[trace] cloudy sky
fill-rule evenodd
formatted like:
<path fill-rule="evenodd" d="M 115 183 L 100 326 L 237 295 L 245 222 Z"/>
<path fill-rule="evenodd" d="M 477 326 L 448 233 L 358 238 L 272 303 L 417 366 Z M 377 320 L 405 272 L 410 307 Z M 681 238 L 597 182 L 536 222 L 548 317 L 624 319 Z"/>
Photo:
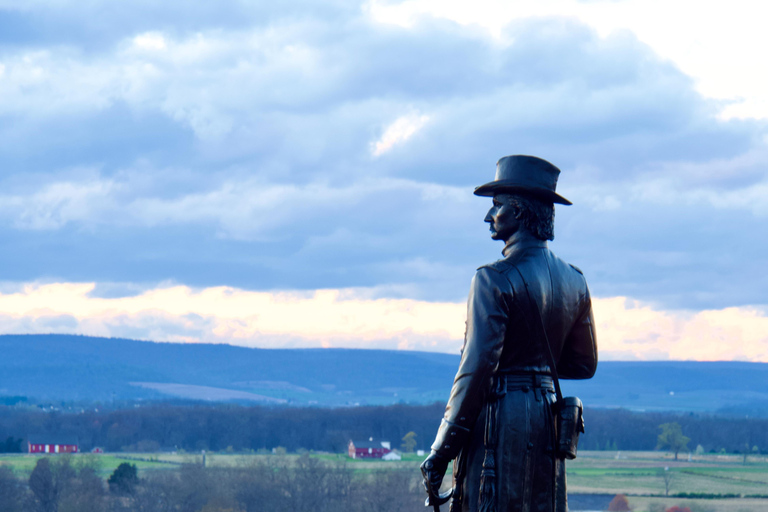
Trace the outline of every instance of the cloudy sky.
<path fill-rule="evenodd" d="M 474 187 L 492 179 L 497 158 L 511 153 L 546 157 L 563 170 L 557 190 L 575 204 L 557 209 L 554 252 L 583 269 L 593 293 L 602 359 L 728 359 L 768 361 L 768 77 L 763 54 L 768 42 L 760 0 L 705 4 L 687 0 L 524 1 L 366 0 L 228 1 L 0 0 L 0 333 L 73 333 L 166 341 L 230 343 L 263 347 L 366 347 L 458 352 L 463 334 L 466 293 L 475 267 L 500 257 L 501 244 L 490 240 L 483 219 L 491 201 L 471 195 Z"/>

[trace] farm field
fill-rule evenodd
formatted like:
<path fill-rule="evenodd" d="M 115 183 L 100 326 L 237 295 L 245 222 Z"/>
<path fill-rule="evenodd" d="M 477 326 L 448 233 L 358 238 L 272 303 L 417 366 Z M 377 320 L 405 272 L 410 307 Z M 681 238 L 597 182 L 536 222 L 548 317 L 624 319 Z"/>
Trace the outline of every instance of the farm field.
<path fill-rule="evenodd" d="M 568 463 L 567 475 L 570 494 L 626 494 L 635 512 L 654 512 L 676 505 L 690 506 L 693 512 L 746 512 L 768 510 L 768 456 L 750 456 L 745 465 L 741 454 L 716 454 L 695 455 L 689 460 L 687 454 L 674 461 L 673 456 L 662 452 L 632 452 L 582 451 L 577 459 Z M 84 454 L 72 456 L 73 464 L 89 463 L 98 465 L 100 474 L 106 479 L 122 461 L 136 464 L 140 476 L 151 472 L 178 468 L 180 464 L 201 464 L 202 454 L 166 453 L 121 453 L 96 455 Z M 422 457 L 406 453 L 402 461 L 352 460 L 341 454 L 309 454 L 324 461 L 345 463 L 357 473 L 365 474 L 389 468 L 410 468 L 417 474 Z M 206 467 L 229 467 L 244 466 L 270 461 L 288 464 L 300 455 L 208 453 L 206 457 Z M 23 454 L 11 455 L 0 455 L 0 465 L 7 466 L 22 478 L 28 476 L 40 456 Z M 718 495 L 735 495 L 740 497 L 713 499 L 693 499 L 673 496 L 679 493 Z M 669 497 L 665 497 L 664 472 L 672 476 L 669 480 Z"/>
<path fill-rule="evenodd" d="M 627 494 L 631 505 L 636 512 L 661 511 L 674 505 L 689 506 L 693 512 L 754 512 L 768 510 L 768 456 L 750 456 L 745 465 L 740 454 L 717 454 L 693 455 L 689 462 L 687 454 L 681 454 L 676 462 L 671 454 L 656 451 L 642 452 L 582 451 L 576 460 L 567 464 L 568 493 L 599 494 Z M 759 498 L 695 499 L 675 497 L 665 497 L 665 482 L 662 475 L 665 471 L 671 475 L 669 482 L 669 494 L 689 493 L 749 496 L 763 495 Z"/>

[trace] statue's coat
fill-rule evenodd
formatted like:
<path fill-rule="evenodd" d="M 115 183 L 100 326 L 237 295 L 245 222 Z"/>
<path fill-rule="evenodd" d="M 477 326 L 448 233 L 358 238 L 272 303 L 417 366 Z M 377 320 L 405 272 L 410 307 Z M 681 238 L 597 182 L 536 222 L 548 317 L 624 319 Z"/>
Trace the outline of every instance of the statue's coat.
<path fill-rule="evenodd" d="M 482 466 L 485 450 L 484 437 L 488 404 L 493 398 L 490 391 L 508 376 L 512 379 L 533 379 L 531 386 L 501 385 L 505 388 L 498 398 L 495 491 L 490 510 L 501 512 L 567 512 L 564 460 L 554 456 L 554 424 L 551 404 L 556 400 L 551 385 L 535 386 L 535 378 L 550 375 L 546 352 L 529 300 L 533 300 L 539 309 L 549 339 L 560 379 L 585 379 L 593 376 L 597 363 L 597 351 L 590 297 L 586 282 L 581 272 L 557 257 L 547 247 L 546 242 L 537 240 L 522 244 L 507 245 L 503 259 L 478 269 L 471 286 L 468 302 L 467 328 L 462 356 L 442 423 L 432 448 L 443 457 L 454 460 L 454 475 L 459 474 L 457 500 L 451 505 L 454 511 L 475 511 L 479 508 Z M 521 273 L 529 287 L 528 294 Z"/>

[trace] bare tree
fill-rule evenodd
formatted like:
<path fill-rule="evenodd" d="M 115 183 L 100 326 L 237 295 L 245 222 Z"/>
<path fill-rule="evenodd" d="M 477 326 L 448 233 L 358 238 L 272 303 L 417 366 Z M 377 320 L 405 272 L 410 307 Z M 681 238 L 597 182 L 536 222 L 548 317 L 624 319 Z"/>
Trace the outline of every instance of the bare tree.
<path fill-rule="evenodd" d="M 83 463 L 86 459 L 80 459 L 81 464 L 76 467 L 76 474 L 66 481 L 62 481 L 60 485 L 61 489 L 59 507 L 59 512 L 100 512 L 104 510 L 106 500 L 104 482 L 97 472 L 97 466 L 87 462 Z"/>
<path fill-rule="evenodd" d="M 26 495 L 22 482 L 16 477 L 10 469 L 4 466 L 0 466 L 0 509 L 4 512 L 22 512 L 22 509 Z"/>
<path fill-rule="evenodd" d="M 674 479 L 674 475 L 672 471 L 670 471 L 668 467 L 663 468 L 659 469 L 659 476 L 663 479 L 665 490 L 665 496 L 669 496 L 669 492 L 671 487 L 671 483 L 672 483 Z"/>

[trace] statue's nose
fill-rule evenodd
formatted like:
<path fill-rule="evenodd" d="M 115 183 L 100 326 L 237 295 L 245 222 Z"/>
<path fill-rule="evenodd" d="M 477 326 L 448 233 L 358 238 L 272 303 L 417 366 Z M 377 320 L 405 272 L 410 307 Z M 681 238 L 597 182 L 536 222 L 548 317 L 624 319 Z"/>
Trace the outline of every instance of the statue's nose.
<path fill-rule="evenodd" d="M 491 211 L 489 211 L 485 217 L 484 220 L 486 222 L 493 222 L 493 217 L 492 219 Z"/>

